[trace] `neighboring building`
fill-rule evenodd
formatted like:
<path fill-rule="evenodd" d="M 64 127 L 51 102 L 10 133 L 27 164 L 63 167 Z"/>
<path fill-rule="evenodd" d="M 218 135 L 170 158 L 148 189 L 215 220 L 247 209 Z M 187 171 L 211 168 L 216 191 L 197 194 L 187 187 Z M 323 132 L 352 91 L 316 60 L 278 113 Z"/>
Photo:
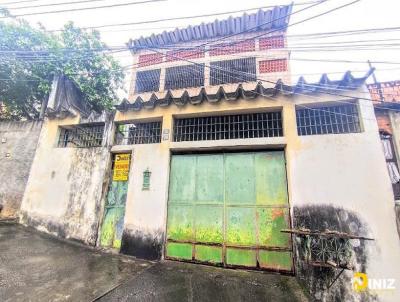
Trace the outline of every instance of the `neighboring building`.
<path fill-rule="evenodd" d="M 400 163 L 400 97 L 400 81 L 392 81 L 388 82 L 383 82 L 367 85 L 372 99 L 374 103 L 375 112 L 378 124 L 379 131 L 381 138 L 388 169 L 393 189 L 395 200 L 395 209 L 397 220 L 397 225 L 399 236 L 400 236 Z"/>
<path fill-rule="evenodd" d="M 391 81 L 387 82 L 383 82 L 374 84 L 368 84 L 367 86 L 371 95 L 372 100 L 378 103 L 384 101 L 382 102 L 387 102 L 392 104 L 400 103 L 400 81 Z"/>
<path fill-rule="evenodd" d="M 34 157 L 42 125 L 42 121 L 0 121 L 0 177 L 2 180 L 0 183 L 0 219 L 5 218 L 17 218 L 24 193 L 30 170 Z"/>
<path fill-rule="evenodd" d="M 357 79 L 348 72 L 339 81 L 332 81 L 324 74 L 318 83 L 309 84 L 302 78 L 294 85 L 290 84 L 289 53 L 286 47 L 286 28 L 291 6 L 280 6 L 271 10 L 159 34 L 129 42 L 135 66 L 128 100 L 118 105 L 115 116 L 91 112 L 85 107 L 79 92 L 67 78 L 55 82 L 21 208 L 21 221 L 57 235 L 104 247 L 114 247 L 127 254 L 153 259 L 172 259 L 224 266 L 271 270 L 295 275 L 304 281 L 314 299 L 331 301 L 372 300 L 377 297 L 384 301 L 399 301 L 399 292 L 357 292 L 352 289 L 353 272 L 367 273 L 370 278 L 400 278 L 399 265 L 400 246 L 396 228 L 391 181 L 387 170 L 372 103 L 358 100 L 367 93 L 365 82 L 372 71 Z M 343 268 L 345 272 L 331 285 Z M 334 95 L 339 90 L 348 97 Z"/>

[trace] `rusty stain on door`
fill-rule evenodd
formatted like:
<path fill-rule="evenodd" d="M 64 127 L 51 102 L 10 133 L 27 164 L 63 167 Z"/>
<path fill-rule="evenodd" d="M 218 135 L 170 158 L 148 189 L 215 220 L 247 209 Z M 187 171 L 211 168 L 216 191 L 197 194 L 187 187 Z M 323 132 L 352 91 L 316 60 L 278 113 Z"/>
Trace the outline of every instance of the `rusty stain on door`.
<path fill-rule="evenodd" d="M 292 254 L 290 236 L 279 231 L 290 226 L 285 163 L 283 152 L 279 151 L 269 152 L 237 153 L 194 155 L 176 155 L 172 156 L 168 208 L 167 237 L 166 254 L 167 258 L 209 263 L 226 266 L 238 266 L 288 271 L 292 271 Z"/>

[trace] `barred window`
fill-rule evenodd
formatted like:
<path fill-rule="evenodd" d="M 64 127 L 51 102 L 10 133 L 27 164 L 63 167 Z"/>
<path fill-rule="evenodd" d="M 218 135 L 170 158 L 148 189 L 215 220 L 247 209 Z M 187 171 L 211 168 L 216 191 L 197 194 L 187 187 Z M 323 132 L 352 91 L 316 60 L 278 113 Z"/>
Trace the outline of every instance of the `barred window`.
<path fill-rule="evenodd" d="M 68 127 L 60 127 L 60 132 L 58 144 L 58 147 L 74 147 L 79 148 L 98 147 L 102 145 L 104 130 L 104 124 L 92 124 L 90 125 L 76 125 Z"/>
<path fill-rule="evenodd" d="M 192 87 L 198 87 L 204 85 L 204 64 L 192 64 L 194 65 L 189 65 L 173 67 L 166 69 L 165 85 L 165 89 L 178 89 Z"/>
<path fill-rule="evenodd" d="M 241 139 L 267 137 L 278 137 L 283 136 L 282 121 L 281 112 L 266 112 L 262 113 L 258 113 L 235 115 L 201 117 L 189 118 L 175 119 L 174 124 L 174 142 L 189 141 L 220 140 L 225 139 Z"/>
<path fill-rule="evenodd" d="M 117 126 L 116 134 L 115 139 L 115 144 L 119 145 L 138 144 L 143 144 L 160 143 L 161 141 L 162 121 L 156 121 L 154 122 L 145 122 L 126 124 L 121 124 Z"/>
<path fill-rule="evenodd" d="M 256 58 L 244 58 L 242 59 L 229 60 L 225 61 L 211 62 L 210 81 L 211 85 L 217 85 L 221 84 L 232 83 L 249 82 L 256 81 Z"/>
<path fill-rule="evenodd" d="M 160 80 L 160 74 L 161 70 L 159 69 L 155 69 L 157 70 L 139 71 L 136 74 L 136 78 L 135 93 L 150 92 L 159 90 Z"/>
<path fill-rule="evenodd" d="M 320 106 L 307 105 L 307 109 L 301 106 L 296 106 L 296 115 L 298 135 L 306 135 L 329 134 L 352 133 L 361 132 L 357 104 L 338 104 L 320 107 Z"/>

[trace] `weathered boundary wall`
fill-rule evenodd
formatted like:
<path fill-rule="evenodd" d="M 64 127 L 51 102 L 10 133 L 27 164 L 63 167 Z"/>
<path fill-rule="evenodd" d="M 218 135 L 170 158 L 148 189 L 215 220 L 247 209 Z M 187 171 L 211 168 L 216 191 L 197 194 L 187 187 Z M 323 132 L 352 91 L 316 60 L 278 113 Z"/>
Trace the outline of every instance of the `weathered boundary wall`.
<path fill-rule="evenodd" d="M 105 187 L 106 174 L 109 169 L 110 155 L 105 143 L 102 147 L 88 148 L 61 148 L 57 146 L 60 125 L 74 125 L 82 122 L 78 116 L 74 118 L 54 119 L 46 119 L 43 126 L 38 145 L 21 208 L 20 221 L 24 224 L 32 226 L 38 229 L 64 238 L 68 238 L 80 241 L 90 245 L 96 244 L 98 230 L 102 209 L 102 198 Z"/>
<path fill-rule="evenodd" d="M 0 210 L 0 217 L 16 217 L 18 214 L 34 157 L 42 125 L 42 121 L 2 121 L 0 124 Z"/>

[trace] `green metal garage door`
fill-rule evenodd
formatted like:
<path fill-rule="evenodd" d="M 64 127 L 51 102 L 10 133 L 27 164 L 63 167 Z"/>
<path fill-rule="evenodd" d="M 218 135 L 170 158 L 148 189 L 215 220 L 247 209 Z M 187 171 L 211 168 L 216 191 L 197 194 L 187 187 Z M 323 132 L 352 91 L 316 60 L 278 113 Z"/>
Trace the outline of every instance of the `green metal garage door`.
<path fill-rule="evenodd" d="M 166 258 L 209 263 L 227 266 L 240 266 L 288 271 L 292 271 L 292 259 L 290 235 L 280 232 L 281 229 L 289 228 L 289 212 L 284 154 L 280 151 L 269 152 L 183 155 L 172 156 L 168 208 Z"/>

